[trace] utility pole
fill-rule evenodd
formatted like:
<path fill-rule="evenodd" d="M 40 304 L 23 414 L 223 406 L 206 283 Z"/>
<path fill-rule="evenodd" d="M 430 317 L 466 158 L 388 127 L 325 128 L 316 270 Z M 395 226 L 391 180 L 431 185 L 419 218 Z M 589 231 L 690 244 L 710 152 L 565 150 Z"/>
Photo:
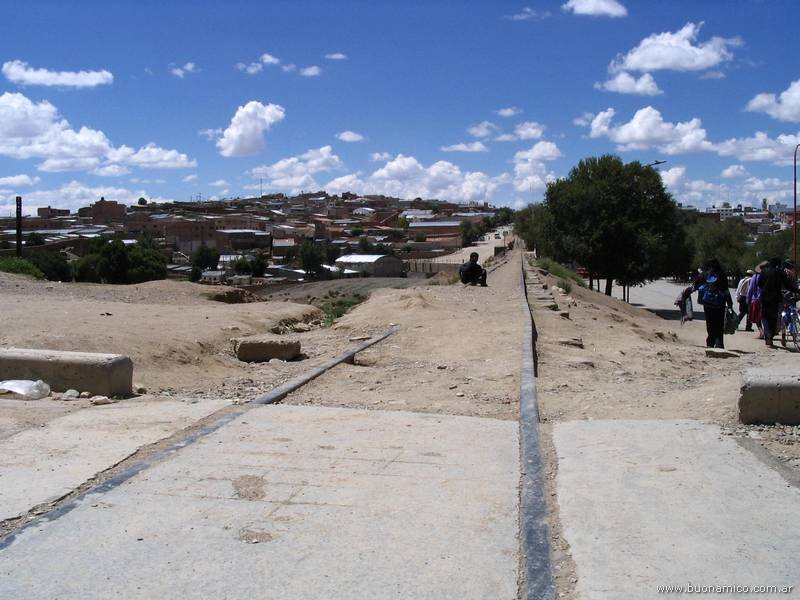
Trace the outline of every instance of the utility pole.
<path fill-rule="evenodd" d="M 22 196 L 16 196 L 16 254 L 17 258 L 22 257 Z"/>

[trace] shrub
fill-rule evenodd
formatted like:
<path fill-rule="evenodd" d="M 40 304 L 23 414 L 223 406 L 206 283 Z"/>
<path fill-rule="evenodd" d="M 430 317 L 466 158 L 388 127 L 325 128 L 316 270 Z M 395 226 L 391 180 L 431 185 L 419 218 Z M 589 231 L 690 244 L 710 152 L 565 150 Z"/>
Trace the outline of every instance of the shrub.
<path fill-rule="evenodd" d="M 0 272 L 14 273 L 33 276 L 38 279 L 44 278 L 44 274 L 32 263 L 28 260 L 15 257 L 0 257 Z"/>
<path fill-rule="evenodd" d="M 74 279 L 79 282 L 86 282 L 101 283 L 101 278 L 98 269 L 98 265 L 101 259 L 100 255 L 95 253 L 91 253 L 80 258 L 73 262 L 72 268 Z"/>
<path fill-rule="evenodd" d="M 330 327 L 337 319 L 341 317 L 354 307 L 364 301 L 366 297 L 356 294 L 351 297 L 325 302 L 321 307 L 324 313 L 323 324 L 326 327 Z"/>
<path fill-rule="evenodd" d="M 558 280 L 557 285 L 559 288 L 563 289 L 566 293 L 570 293 L 572 290 L 572 283 L 569 281 L 565 279 L 562 278 Z"/>
<path fill-rule="evenodd" d="M 583 279 L 578 274 L 557 262 L 547 257 L 543 257 L 536 260 L 535 263 L 537 267 L 545 270 L 559 278 L 570 281 L 582 287 L 586 287 L 586 284 Z"/>
<path fill-rule="evenodd" d="M 27 259 L 43 273 L 45 278 L 51 281 L 60 281 L 67 282 L 72 281 L 72 272 L 69 264 L 64 256 L 60 252 L 36 251 L 31 254 Z"/>

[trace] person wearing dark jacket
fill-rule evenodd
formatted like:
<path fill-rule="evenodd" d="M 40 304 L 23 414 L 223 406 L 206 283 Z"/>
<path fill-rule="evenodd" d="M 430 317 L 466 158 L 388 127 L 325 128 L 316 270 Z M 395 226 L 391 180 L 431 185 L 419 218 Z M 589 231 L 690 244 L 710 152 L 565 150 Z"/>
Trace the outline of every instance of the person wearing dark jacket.
<path fill-rule="evenodd" d="M 465 284 L 474 285 L 479 284 L 485 288 L 487 285 L 487 271 L 481 267 L 478 263 L 479 256 L 477 252 L 471 252 L 469 260 L 460 267 L 459 272 L 461 282 Z"/>
<path fill-rule="evenodd" d="M 758 284 L 761 290 L 762 324 L 765 342 L 768 347 L 773 347 L 773 339 L 777 332 L 779 314 L 781 309 L 782 293 L 784 289 L 791 291 L 796 294 L 800 293 L 795 282 L 790 279 L 782 266 L 782 261 L 778 258 L 772 258 L 767 265 L 761 266 Z"/>
<path fill-rule="evenodd" d="M 683 293 L 684 298 L 696 291 L 698 292 L 698 303 L 702 304 L 704 309 L 707 333 L 706 347 L 724 348 L 724 330 L 726 306 L 732 309 L 733 301 L 728 287 L 726 273 L 717 259 L 711 259 L 706 264 L 702 272 Z"/>

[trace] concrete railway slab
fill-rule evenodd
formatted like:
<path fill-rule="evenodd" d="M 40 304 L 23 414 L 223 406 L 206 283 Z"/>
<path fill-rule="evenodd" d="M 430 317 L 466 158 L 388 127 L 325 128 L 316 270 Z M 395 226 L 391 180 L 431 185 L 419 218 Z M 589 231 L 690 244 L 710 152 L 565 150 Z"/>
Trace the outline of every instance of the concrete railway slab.
<path fill-rule="evenodd" d="M 624 420 L 616 421 L 571 421 L 554 425 L 554 441 L 558 457 L 557 489 L 561 523 L 577 568 L 577 597 L 593 600 L 663 597 L 667 586 L 683 586 L 682 593 L 673 588 L 674 597 L 695 596 L 687 587 L 706 589 L 732 585 L 731 590 L 771 585 L 783 589 L 800 584 L 797 567 L 800 554 L 800 490 L 720 431 L 718 426 L 685 420 Z M 743 593 L 726 593 L 724 587 L 713 598 L 741 598 Z M 781 592 L 757 597 L 787 597 Z"/>
<path fill-rule="evenodd" d="M 490 419 L 384 411 L 272 405 L 255 409 L 114 488 L 83 497 L 73 510 L 24 530 L 0 552 L 0 598 L 153 598 L 217 597 L 248 598 L 513 598 L 517 594 L 519 454 L 517 423 Z"/>

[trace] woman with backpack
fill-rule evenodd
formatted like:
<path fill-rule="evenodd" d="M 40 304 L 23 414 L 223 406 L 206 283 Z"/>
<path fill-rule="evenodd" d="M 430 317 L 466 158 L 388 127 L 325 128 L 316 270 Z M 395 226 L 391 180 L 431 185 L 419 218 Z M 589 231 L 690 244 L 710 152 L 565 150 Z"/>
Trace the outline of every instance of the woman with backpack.
<path fill-rule="evenodd" d="M 688 297 L 693 292 L 698 291 L 698 303 L 703 305 L 705 316 L 707 333 L 706 346 L 712 348 L 725 348 L 723 339 L 725 327 L 726 308 L 732 309 L 733 303 L 728 286 L 727 277 L 723 268 L 717 259 L 711 259 L 705 264 L 702 272 L 683 293 L 684 297 Z"/>

